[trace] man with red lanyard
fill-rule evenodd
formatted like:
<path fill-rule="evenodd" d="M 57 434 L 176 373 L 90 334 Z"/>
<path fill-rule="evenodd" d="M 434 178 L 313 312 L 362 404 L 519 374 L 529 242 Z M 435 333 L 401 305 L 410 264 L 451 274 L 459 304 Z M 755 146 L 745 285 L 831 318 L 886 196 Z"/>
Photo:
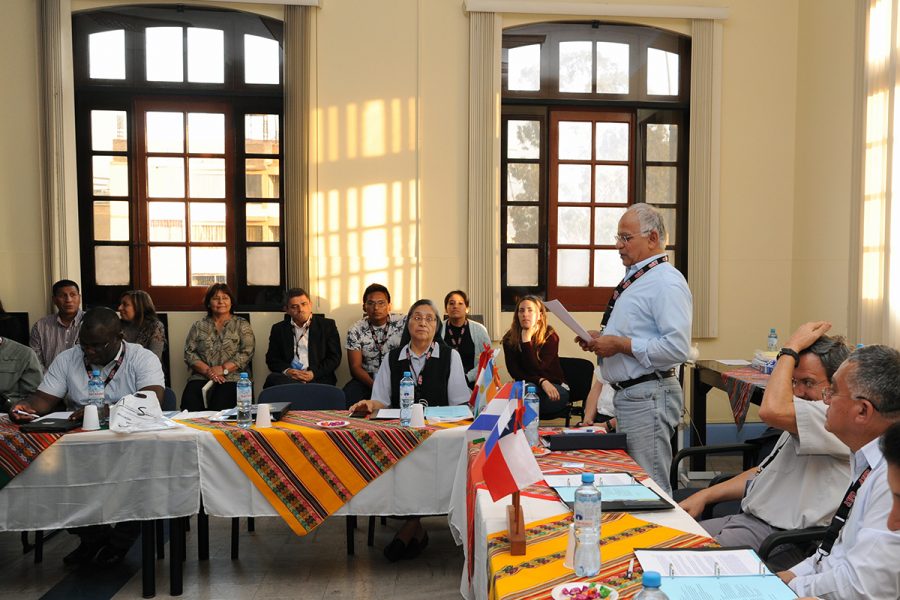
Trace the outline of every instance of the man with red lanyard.
<path fill-rule="evenodd" d="M 123 397 L 138 391 L 154 392 L 160 401 L 164 393 L 164 377 L 160 361 L 155 354 L 139 345 L 125 342 L 121 329 L 121 321 L 114 311 L 103 307 L 92 309 L 85 313 L 79 333 L 79 345 L 64 351 L 56 357 L 39 387 L 30 397 L 13 405 L 9 410 L 10 419 L 19 423 L 31 421 L 38 416 L 52 412 L 65 399 L 67 409 L 75 411 L 70 418 L 80 419 L 88 399 L 88 382 L 93 370 L 98 370 L 104 383 L 106 405 L 113 404 Z M 121 561 L 140 533 L 140 522 L 121 522 L 112 527 L 108 525 L 81 527 L 71 531 L 80 536 L 81 544 L 63 559 L 68 566 L 92 562 L 101 566 L 111 566 Z"/>
<path fill-rule="evenodd" d="M 692 313 L 692 296 L 683 275 L 669 264 L 665 249 L 667 235 L 662 215 L 649 204 L 639 203 L 629 207 L 619 221 L 616 245 L 623 264 L 627 269 L 625 277 L 616 289 L 608 305 L 599 331 L 590 331 L 593 339 L 588 343 L 576 338 L 582 349 L 596 353 L 604 378 L 616 391 L 613 401 L 617 419 L 617 430 L 627 434 L 628 452 L 659 486 L 671 493 L 668 476 L 672 455 L 670 441 L 683 411 L 683 395 L 677 375 L 678 367 L 689 357 Z"/>
<path fill-rule="evenodd" d="M 893 423 L 900 422 L 900 352 L 887 346 L 873 345 L 856 349 L 834 375 L 831 386 L 825 390 L 824 402 L 829 406 L 824 427 L 848 446 L 853 453 L 851 461 L 851 483 L 831 523 L 820 547 L 813 555 L 779 575 L 798 595 L 819 597 L 825 600 L 895 600 L 900 597 L 900 531 L 892 531 L 888 519 L 891 514 L 893 501 L 891 489 L 888 483 L 888 465 L 878 441 Z M 813 499 L 799 498 L 801 502 Z"/>

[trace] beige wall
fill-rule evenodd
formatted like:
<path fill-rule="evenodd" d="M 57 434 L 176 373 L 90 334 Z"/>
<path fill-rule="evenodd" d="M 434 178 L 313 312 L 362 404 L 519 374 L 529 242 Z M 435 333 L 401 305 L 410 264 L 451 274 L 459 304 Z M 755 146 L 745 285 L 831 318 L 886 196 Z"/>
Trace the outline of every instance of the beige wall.
<path fill-rule="evenodd" d="M 448 289 L 465 285 L 467 270 L 466 162 L 468 22 L 459 0 L 331 0 L 314 12 L 315 59 L 313 89 L 315 140 L 313 167 L 311 292 L 319 297 L 317 309 L 335 317 L 342 332 L 359 316 L 361 290 L 376 279 L 391 287 L 398 312 L 421 295 L 441 300 Z M 799 322 L 820 316 L 834 321 L 838 330 L 846 328 L 848 210 L 853 27 L 851 3 L 844 0 L 723 0 L 694 3 L 731 8 L 724 29 L 720 231 L 720 338 L 699 342 L 703 358 L 744 357 L 763 344 L 769 327 L 775 326 L 783 337 Z M 6 216 L 0 227 L 0 296 L 10 309 L 31 311 L 33 319 L 46 310 L 45 283 L 40 276 L 41 262 L 37 129 L 38 109 L 35 1 L 7 0 L 0 42 L 0 78 L 9 83 L 0 96 L 2 135 L 0 146 L 0 208 Z M 172 315 L 173 374 L 178 374 L 181 342 L 196 314 Z M 253 315 L 260 350 L 255 365 L 258 380 L 266 371 L 262 360 L 269 327 L 278 314 Z M 649 23 L 687 33 L 690 24 L 683 20 L 655 20 Z M 563 333 L 563 354 L 580 356 L 568 333 Z M 504 20 L 504 26 L 540 19 L 518 15 Z M 596 325 L 599 314 L 580 314 L 583 324 Z M 98 3 L 74 0 L 76 9 Z M 244 5 L 249 10 L 281 10 Z"/>

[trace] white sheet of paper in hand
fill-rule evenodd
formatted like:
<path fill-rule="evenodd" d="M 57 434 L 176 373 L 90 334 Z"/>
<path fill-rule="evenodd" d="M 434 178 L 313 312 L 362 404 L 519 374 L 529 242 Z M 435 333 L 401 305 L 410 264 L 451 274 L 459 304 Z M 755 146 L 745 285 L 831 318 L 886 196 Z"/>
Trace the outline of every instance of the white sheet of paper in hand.
<path fill-rule="evenodd" d="M 556 316 L 568 327 L 586 342 L 590 342 L 593 338 L 572 316 L 559 300 L 554 299 L 544 303 L 547 309 Z"/>

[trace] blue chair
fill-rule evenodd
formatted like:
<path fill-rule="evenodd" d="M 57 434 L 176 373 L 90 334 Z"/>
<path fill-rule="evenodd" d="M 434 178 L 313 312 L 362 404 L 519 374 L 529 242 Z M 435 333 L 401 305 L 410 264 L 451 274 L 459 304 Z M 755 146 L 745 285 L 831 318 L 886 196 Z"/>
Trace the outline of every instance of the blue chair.
<path fill-rule="evenodd" d="M 291 410 L 346 410 L 345 397 L 341 389 L 332 385 L 312 383 L 297 383 L 291 384 L 274 386 L 263 389 L 258 398 L 258 403 L 291 402 Z"/>
<path fill-rule="evenodd" d="M 162 399 L 161 407 L 163 411 L 173 411 L 177 410 L 177 397 L 175 392 L 172 388 L 166 387 L 164 391 L 163 401 Z"/>

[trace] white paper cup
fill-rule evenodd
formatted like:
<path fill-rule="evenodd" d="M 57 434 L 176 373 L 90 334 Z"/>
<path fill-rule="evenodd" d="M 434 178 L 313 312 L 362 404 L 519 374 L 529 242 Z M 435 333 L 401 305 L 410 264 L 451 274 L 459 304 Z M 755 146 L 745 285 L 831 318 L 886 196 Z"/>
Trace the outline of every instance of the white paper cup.
<path fill-rule="evenodd" d="M 84 407 L 82 429 L 85 430 L 99 430 L 100 428 L 98 409 L 96 405 L 87 405 Z"/>
<path fill-rule="evenodd" d="M 256 426 L 262 428 L 271 427 L 271 409 L 270 405 L 266 403 L 262 403 L 257 406 L 257 413 Z"/>
<path fill-rule="evenodd" d="M 412 406 L 412 411 L 410 423 L 410 427 L 425 427 L 424 406 L 419 403 L 414 403 Z"/>

